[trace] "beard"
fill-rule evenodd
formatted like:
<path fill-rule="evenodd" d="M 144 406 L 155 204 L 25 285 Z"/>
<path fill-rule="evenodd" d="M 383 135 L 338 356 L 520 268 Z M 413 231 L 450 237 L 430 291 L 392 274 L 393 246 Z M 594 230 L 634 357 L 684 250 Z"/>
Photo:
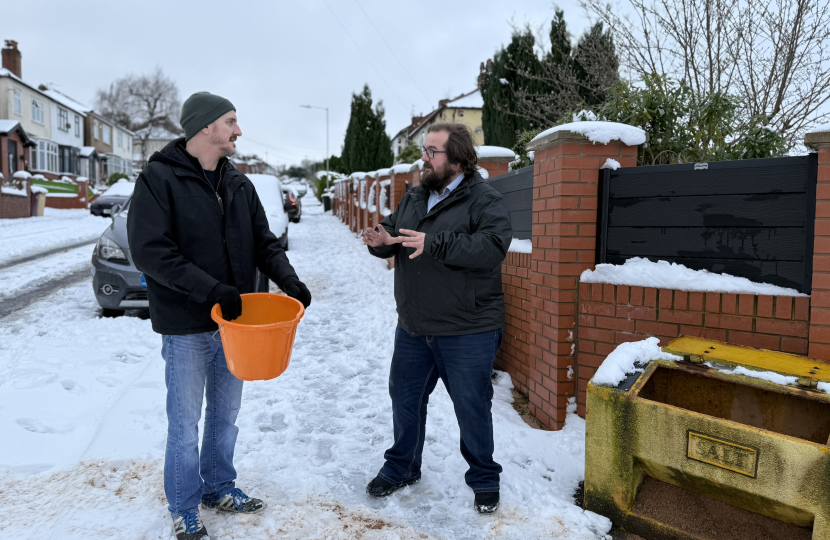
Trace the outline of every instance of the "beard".
<path fill-rule="evenodd" d="M 234 143 L 238 137 L 234 135 L 227 139 L 223 139 L 216 130 L 211 134 L 210 142 L 215 146 L 219 147 L 222 157 L 229 157 L 235 154 L 236 149 Z"/>
<path fill-rule="evenodd" d="M 421 180 L 421 185 L 433 191 L 440 192 L 442 188 L 449 184 L 453 174 L 446 163 L 443 168 L 437 171 L 430 165 L 427 173 L 426 171 Z M 424 169 L 427 169 L 426 164 Z"/>

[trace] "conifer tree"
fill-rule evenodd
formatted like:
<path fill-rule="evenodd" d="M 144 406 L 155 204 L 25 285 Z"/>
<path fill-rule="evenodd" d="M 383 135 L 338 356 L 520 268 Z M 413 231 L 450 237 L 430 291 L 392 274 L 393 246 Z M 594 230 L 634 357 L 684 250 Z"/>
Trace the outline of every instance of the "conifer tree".
<path fill-rule="evenodd" d="M 525 74 L 538 73 L 539 61 L 534 52 L 535 39 L 530 29 L 514 32 L 510 44 L 495 54 L 493 61 L 489 62 L 482 75 L 481 88 L 484 104 L 482 112 L 482 125 L 486 145 L 509 147 L 513 146 L 519 133 L 534 127 L 532 122 L 515 114 L 516 110 L 515 92 L 517 87 L 535 88 L 539 85 Z"/>
<path fill-rule="evenodd" d="M 372 98 L 370 88 L 366 84 L 361 92 L 353 95 L 351 106 L 351 113 L 341 157 L 343 170 L 348 173 L 359 171 L 371 171 L 392 166 L 393 156 L 390 140 L 386 132 L 385 111 L 381 101 L 372 109 Z"/>

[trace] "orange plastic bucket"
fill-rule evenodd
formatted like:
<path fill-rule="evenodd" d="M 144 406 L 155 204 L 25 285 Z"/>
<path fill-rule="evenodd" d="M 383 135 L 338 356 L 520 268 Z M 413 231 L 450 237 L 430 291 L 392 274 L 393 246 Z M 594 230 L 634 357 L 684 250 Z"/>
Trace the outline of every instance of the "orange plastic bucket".
<path fill-rule="evenodd" d="M 239 379 L 248 381 L 273 379 L 282 374 L 288 367 L 298 324 L 304 315 L 304 307 L 298 300 L 282 295 L 266 293 L 241 294 L 242 304 L 242 315 L 233 321 L 227 321 L 222 318 L 219 304 L 214 305 L 211 311 L 211 318 L 220 325 L 219 330 L 228 367 L 232 374 Z"/>

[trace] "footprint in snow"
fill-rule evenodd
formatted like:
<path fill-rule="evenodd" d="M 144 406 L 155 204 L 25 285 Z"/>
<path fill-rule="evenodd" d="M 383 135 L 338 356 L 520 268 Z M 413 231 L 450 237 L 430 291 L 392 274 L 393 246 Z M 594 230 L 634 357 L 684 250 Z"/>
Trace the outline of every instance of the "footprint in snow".
<path fill-rule="evenodd" d="M 34 433 L 55 434 L 64 434 L 74 430 L 73 426 L 70 424 L 61 428 L 56 428 L 43 423 L 38 420 L 30 418 L 21 418 L 16 420 L 16 423 L 26 430 Z"/>
<path fill-rule="evenodd" d="M 120 385 L 121 381 L 117 379 L 109 377 L 102 376 L 95 379 L 102 384 L 106 386 L 111 388 Z"/>
<path fill-rule="evenodd" d="M 13 387 L 16 389 L 31 389 L 40 388 L 49 384 L 58 379 L 58 375 L 53 373 L 30 373 L 16 376 L 13 383 Z"/>
<path fill-rule="evenodd" d="M 258 419 L 258 422 L 260 422 L 259 428 L 261 432 L 274 432 L 283 430 L 288 427 L 284 420 L 284 415 L 275 413 L 263 423 L 263 419 Z"/>

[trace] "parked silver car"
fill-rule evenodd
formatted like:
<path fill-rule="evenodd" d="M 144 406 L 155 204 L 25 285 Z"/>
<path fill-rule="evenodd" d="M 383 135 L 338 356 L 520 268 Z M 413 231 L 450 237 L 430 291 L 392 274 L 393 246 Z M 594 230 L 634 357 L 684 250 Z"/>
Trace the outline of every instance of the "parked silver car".
<path fill-rule="evenodd" d="M 115 206 L 112 211 L 112 223 L 101 235 L 95 247 L 92 258 L 93 289 L 96 299 L 101 307 L 103 317 L 113 317 L 121 315 L 128 309 L 149 309 L 145 277 L 136 268 L 130 255 L 126 224 L 131 202 L 131 197 L 123 207 Z M 260 198 L 268 216 L 270 229 L 277 235 L 283 249 L 288 250 L 288 219 L 285 214 L 279 181 L 276 177 L 252 179 L 258 191 L 264 179 L 263 192 Z M 257 270 L 257 292 L 265 292 L 269 291 L 269 280 Z M 264 177 L 269 175 L 250 175 L 257 177 Z M 272 184 L 271 179 L 277 183 Z"/>

